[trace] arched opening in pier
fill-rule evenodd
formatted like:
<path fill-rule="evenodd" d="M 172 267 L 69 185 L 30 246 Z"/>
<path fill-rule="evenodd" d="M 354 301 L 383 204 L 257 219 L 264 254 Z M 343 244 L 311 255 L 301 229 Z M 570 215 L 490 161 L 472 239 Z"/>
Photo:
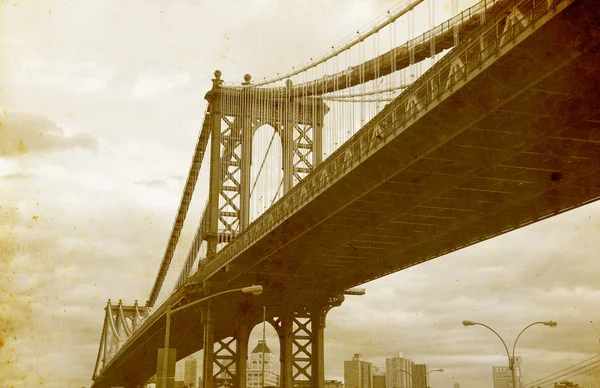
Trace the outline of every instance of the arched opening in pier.
<path fill-rule="evenodd" d="M 264 337 L 263 334 L 263 323 L 256 325 L 251 332 L 249 340 L 247 366 L 247 388 L 280 387 L 280 349 L 279 338 L 275 330 L 271 324 L 267 322 L 264 325 Z"/>

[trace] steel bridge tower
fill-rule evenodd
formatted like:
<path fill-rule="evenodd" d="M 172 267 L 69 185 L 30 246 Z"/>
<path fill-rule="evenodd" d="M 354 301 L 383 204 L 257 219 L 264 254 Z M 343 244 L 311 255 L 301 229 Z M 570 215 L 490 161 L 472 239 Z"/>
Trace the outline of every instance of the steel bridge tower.
<path fill-rule="evenodd" d="M 208 102 L 208 114 L 206 118 L 210 129 L 210 180 L 208 204 L 204 219 L 203 238 L 208 244 L 206 258 L 199 261 L 199 266 L 206 265 L 215 257 L 220 244 L 230 242 L 248 227 L 250 220 L 251 169 L 253 141 L 256 130 L 264 125 L 269 125 L 278 133 L 282 144 L 283 194 L 287 192 L 322 162 L 322 134 L 323 118 L 329 108 L 319 99 L 294 98 L 291 80 L 286 81 L 286 87 L 265 89 L 251 88 L 251 76 L 246 74 L 241 88 L 222 87 L 221 72 L 217 70 L 214 74 L 212 89 L 204 96 Z M 342 303 L 344 295 L 333 295 L 322 297 L 290 301 L 285 308 L 268 308 L 267 320 L 275 329 L 280 339 L 281 361 L 280 379 L 282 388 L 305 387 L 322 388 L 324 384 L 324 337 L 325 317 L 329 309 Z M 222 339 L 215 339 L 215 323 L 222 312 L 212 303 L 204 309 L 203 376 L 213 376 L 204 380 L 204 388 L 214 388 L 216 378 L 235 388 L 246 388 L 246 363 L 249 335 L 252 328 L 256 323 L 256 314 L 238 314 L 235 335 Z"/>

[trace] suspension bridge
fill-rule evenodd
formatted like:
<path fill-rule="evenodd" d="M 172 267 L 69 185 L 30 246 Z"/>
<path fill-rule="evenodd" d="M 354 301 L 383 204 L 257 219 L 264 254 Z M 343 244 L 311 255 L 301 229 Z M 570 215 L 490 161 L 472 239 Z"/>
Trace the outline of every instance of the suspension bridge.
<path fill-rule="evenodd" d="M 484 0 L 436 26 L 434 20 L 435 0 L 406 0 L 353 36 L 290 71 L 256 82 L 247 74 L 240 83 L 226 83 L 224 74 L 217 70 L 206 98 L 208 105 L 179 207 L 155 282 L 145 306 L 107 303 L 92 387 L 138 387 L 155 374 L 160 387 L 172 385 L 175 361 L 203 349 L 204 388 L 213 388 L 217 376 L 236 388 L 244 388 L 249 330 L 263 320 L 263 306 L 281 341 L 281 387 L 324 387 L 324 330 L 327 311 L 343 302 L 345 294 L 358 293 L 353 287 L 597 200 L 600 195 L 600 82 L 599 27 L 600 5 L 595 0 Z M 175 286 L 164 302 L 155 308 L 192 202 L 201 168 L 207 169 L 209 178 L 206 202 Z M 429 16 L 429 28 L 422 34 L 414 34 L 415 16 L 419 11 Z M 265 290 L 258 297 L 234 291 L 255 283 Z"/>

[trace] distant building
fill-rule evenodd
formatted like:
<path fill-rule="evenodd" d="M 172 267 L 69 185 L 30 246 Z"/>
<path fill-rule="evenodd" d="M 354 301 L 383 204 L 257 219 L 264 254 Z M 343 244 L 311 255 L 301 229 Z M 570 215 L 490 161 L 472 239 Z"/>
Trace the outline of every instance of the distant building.
<path fill-rule="evenodd" d="M 427 364 L 413 364 L 412 369 L 412 388 L 428 388 L 427 375 Z"/>
<path fill-rule="evenodd" d="M 311 388 L 312 386 L 310 381 L 306 380 L 298 380 L 293 382 L 293 387 L 296 388 Z"/>
<path fill-rule="evenodd" d="M 411 377 L 413 367 L 413 363 L 410 359 L 404 358 L 401 352 L 400 352 L 397 357 L 386 359 L 386 388 L 412 388 Z"/>
<path fill-rule="evenodd" d="M 215 388 L 228 388 L 233 387 L 234 383 L 232 379 L 232 378 L 227 371 L 223 370 L 219 373 L 219 374 L 214 377 L 213 383 Z"/>
<path fill-rule="evenodd" d="M 373 388 L 386 388 L 386 378 L 385 374 L 380 374 L 382 375 L 373 375 Z"/>
<path fill-rule="evenodd" d="M 344 388 L 344 384 L 341 381 L 337 380 L 325 380 L 324 388 Z"/>
<path fill-rule="evenodd" d="M 185 359 L 184 368 L 184 378 L 183 380 L 188 387 L 189 388 L 199 388 L 196 386 L 197 380 L 197 360 L 193 358 Z"/>
<path fill-rule="evenodd" d="M 512 388 L 512 377 L 510 369 L 508 366 L 493 366 L 493 388 Z"/>
<path fill-rule="evenodd" d="M 373 376 L 372 372 L 373 368 L 372 363 L 360 360 L 360 354 L 354 354 L 352 361 L 344 361 L 344 384 L 345 388 L 373 388 Z"/>
<path fill-rule="evenodd" d="M 372 371 L 373 377 L 373 388 L 386 388 L 385 373 L 373 364 L 373 373 Z"/>
<path fill-rule="evenodd" d="M 263 362 L 264 364 L 264 387 L 279 387 L 279 376 L 275 371 L 276 365 L 275 367 L 274 357 L 271 351 L 267 345 L 266 341 L 259 340 L 257 345 L 251 353 L 247 366 L 247 372 L 246 376 L 247 384 L 247 388 L 263 388 Z"/>
<path fill-rule="evenodd" d="M 493 374 L 493 384 L 494 388 L 513 388 L 512 380 L 512 374 L 510 368 L 507 366 L 492 366 Z M 516 357 L 514 362 L 515 374 L 515 378 L 517 387 L 513 387 L 516 388 L 524 388 L 523 375 L 523 364 L 522 359 L 520 356 Z"/>
<path fill-rule="evenodd" d="M 460 384 L 457 382 L 455 382 L 453 387 L 456 388 L 460 388 Z"/>

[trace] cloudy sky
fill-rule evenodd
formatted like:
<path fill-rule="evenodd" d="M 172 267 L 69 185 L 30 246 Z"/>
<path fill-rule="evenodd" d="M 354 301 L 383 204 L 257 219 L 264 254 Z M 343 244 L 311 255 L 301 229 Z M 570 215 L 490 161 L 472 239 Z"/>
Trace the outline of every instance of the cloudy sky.
<path fill-rule="evenodd" d="M 220 1 L 184 0 L 26 1 L 0 1 L 0 308 L 0 386 L 12 387 L 88 387 L 96 356 L 106 300 L 145 301 L 154 280 L 180 196 L 205 107 L 203 99 L 215 69 L 221 69 L 226 80 L 241 82 L 245 72 L 260 78 L 288 68 L 325 49 L 386 11 L 396 2 L 385 0 L 234 0 Z M 343 379 L 343 362 L 355 353 L 383 368 L 386 358 L 400 352 L 417 362 L 446 370 L 431 375 L 431 387 L 449 388 L 456 381 L 464 388 L 491 387 L 491 365 L 504 365 L 503 347 L 493 334 L 480 327 L 462 328 L 461 319 L 483 321 L 496 329 L 510 344 L 521 329 L 533 321 L 553 319 L 560 324 L 554 329 L 537 326 L 519 340 L 518 352 L 524 357 L 528 382 L 600 353 L 600 261 L 600 204 L 593 204 L 367 284 L 366 296 L 352 297 L 329 314 L 326 335 L 326 379 Z M 191 224 L 200 215 L 202 201 L 192 207 Z M 448 3 L 437 0 L 440 5 L 439 17 L 448 12 Z M 177 264 L 185 253 L 178 252 Z"/>

